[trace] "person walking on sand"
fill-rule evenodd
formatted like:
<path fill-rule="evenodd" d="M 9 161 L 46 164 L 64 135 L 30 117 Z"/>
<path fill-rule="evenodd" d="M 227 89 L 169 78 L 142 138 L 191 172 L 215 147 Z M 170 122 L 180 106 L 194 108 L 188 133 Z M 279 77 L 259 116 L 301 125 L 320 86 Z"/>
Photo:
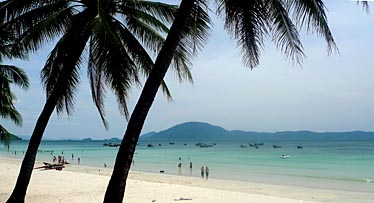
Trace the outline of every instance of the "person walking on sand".
<path fill-rule="evenodd" d="M 206 166 L 205 171 L 206 180 L 208 180 L 209 172 L 209 168 L 207 167 Z"/>
<path fill-rule="evenodd" d="M 80 157 L 76 158 L 78 159 L 78 165 L 80 165 Z"/>
<path fill-rule="evenodd" d="M 200 170 L 201 170 L 201 176 L 203 180 L 204 178 L 204 166 L 202 166 Z"/>

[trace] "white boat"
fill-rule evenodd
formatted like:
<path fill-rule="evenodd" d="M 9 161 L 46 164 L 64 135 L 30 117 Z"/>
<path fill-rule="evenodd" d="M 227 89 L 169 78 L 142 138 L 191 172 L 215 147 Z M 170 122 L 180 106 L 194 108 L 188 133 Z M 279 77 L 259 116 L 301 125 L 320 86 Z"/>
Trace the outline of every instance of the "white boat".
<path fill-rule="evenodd" d="M 279 157 L 282 159 L 286 159 L 291 157 L 288 155 L 284 155 L 284 154 Z"/>

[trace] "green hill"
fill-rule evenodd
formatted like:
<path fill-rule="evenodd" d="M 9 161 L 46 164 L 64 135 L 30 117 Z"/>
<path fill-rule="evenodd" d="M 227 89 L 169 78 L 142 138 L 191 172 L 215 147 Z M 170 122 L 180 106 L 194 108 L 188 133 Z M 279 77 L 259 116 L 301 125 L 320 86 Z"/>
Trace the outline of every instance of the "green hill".
<path fill-rule="evenodd" d="M 17 140 L 21 140 L 23 139 L 13 134 L 11 134 L 11 139 L 9 140 L 13 141 Z"/>
<path fill-rule="evenodd" d="M 271 132 L 261 132 L 241 131 L 237 130 L 229 131 L 221 127 L 201 122 L 187 122 L 175 126 L 163 131 L 147 133 L 140 137 L 142 140 L 195 140 L 193 141 L 204 140 L 264 140 L 262 141 L 271 140 L 324 140 L 328 139 L 347 140 L 357 139 L 364 140 L 374 140 L 374 132 L 355 131 L 349 132 L 323 132 L 301 131 L 286 131 L 270 133 Z"/>

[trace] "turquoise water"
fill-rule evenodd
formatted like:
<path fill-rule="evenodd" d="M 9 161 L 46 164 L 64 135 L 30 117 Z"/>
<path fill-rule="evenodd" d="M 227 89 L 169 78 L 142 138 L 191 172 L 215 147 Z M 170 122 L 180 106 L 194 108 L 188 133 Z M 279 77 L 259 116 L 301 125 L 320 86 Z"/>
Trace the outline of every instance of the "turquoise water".
<path fill-rule="evenodd" d="M 177 141 L 171 146 L 168 141 L 144 140 L 139 141 L 134 159 L 132 170 L 144 172 L 157 173 L 162 169 L 167 174 L 200 177 L 200 166 L 208 166 L 210 170 L 210 177 L 215 178 L 276 184 L 333 189 L 368 192 L 374 191 L 374 138 L 365 140 L 300 140 L 296 141 L 278 140 L 265 141 L 264 146 L 240 148 L 240 145 L 248 145 L 249 141 L 215 141 L 215 147 L 202 148 L 195 146 L 197 142 L 185 141 Z M 113 166 L 118 147 L 103 146 L 104 141 L 42 141 L 37 159 L 41 161 L 52 161 L 52 156 L 63 155 L 73 164 L 77 164 L 77 157 L 79 156 L 83 165 L 103 167 L 105 162 L 109 168 Z M 0 150 L 0 155 L 21 159 L 27 146 L 27 141 L 17 141 L 12 143 L 9 152 L 4 149 Z M 283 148 L 273 149 L 272 144 L 281 145 Z M 284 153 L 291 157 L 287 159 L 279 158 Z M 212 145 L 214 141 L 199 141 Z M 180 171 L 177 166 L 180 161 L 183 164 Z M 302 145 L 304 149 L 297 149 L 296 145 Z M 153 144 L 155 147 L 147 147 L 147 144 Z M 194 168 L 188 168 L 191 161 Z M 72 160 L 71 154 L 74 154 L 74 160 Z M 54 151 L 51 156 L 50 150 Z"/>

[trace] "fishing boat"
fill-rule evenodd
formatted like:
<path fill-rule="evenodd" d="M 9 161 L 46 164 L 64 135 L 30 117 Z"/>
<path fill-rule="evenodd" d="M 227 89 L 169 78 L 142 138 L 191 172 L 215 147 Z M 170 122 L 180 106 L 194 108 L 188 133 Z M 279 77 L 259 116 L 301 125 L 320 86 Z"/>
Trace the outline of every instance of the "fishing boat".
<path fill-rule="evenodd" d="M 282 159 L 286 159 L 291 157 L 288 155 L 284 155 L 284 154 L 279 157 Z"/>

